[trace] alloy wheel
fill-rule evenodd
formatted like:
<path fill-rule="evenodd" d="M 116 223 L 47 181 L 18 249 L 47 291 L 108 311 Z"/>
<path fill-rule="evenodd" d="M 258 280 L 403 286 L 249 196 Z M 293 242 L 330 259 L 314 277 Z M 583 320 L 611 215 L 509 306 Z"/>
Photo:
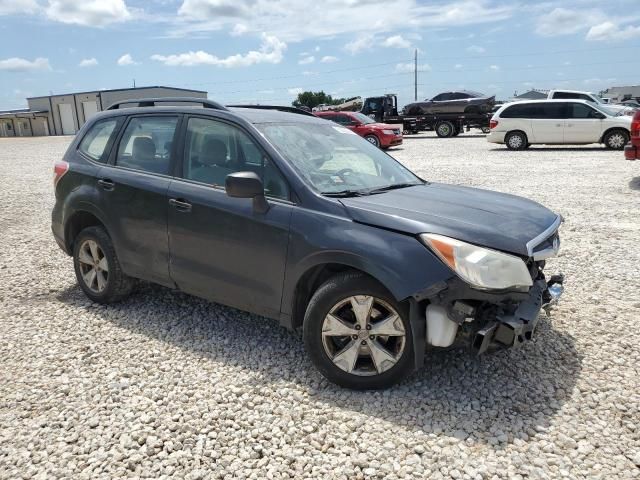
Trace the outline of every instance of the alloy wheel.
<path fill-rule="evenodd" d="M 360 376 L 370 376 L 380 374 L 392 368 L 401 358 L 405 348 L 406 334 L 402 319 L 396 310 L 383 300 L 372 296 L 361 295 L 348 297 L 334 305 L 324 319 L 322 329 L 322 340 L 325 352 L 336 366 L 347 373 Z"/>
<path fill-rule="evenodd" d="M 517 149 L 521 148 L 523 144 L 523 140 L 521 136 L 519 135 L 513 135 L 508 139 L 509 146 L 513 148 L 513 149 Z"/>
<path fill-rule="evenodd" d="M 102 293 L 106 287 L 109 277 L 109 269 L 107 260 L 105 254 L 96 241 L 88 239 L 79 247 L 78 258 L 81 275 L 84 283 L 93 293 Z"/>

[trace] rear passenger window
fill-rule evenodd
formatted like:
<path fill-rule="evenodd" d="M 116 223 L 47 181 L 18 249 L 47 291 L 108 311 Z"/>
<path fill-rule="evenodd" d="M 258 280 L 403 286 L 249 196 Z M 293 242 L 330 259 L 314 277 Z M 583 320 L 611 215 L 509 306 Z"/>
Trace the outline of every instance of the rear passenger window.
<path fill-rule="evenodd" d="M 116 163 L 117 166 L 125 167 L 160 174 L 168 175 L 171 159 L 172 144 L 178 120 L 178 117 L 167 117 L 156 116 L 152 117 L 134 117 L 128 124 L 120 142 Z"/>
<path fill-rule="evenodd" d="M 119 118 L 113 118 L 96 122 L 86 134 L 80 143 L 78 148 L 80 152 L 97 162 L 105 163 L 106 162 L 116 128 L 120 120 Z"/>
<path fill-rule="evenodd" d="M 212 185 L 221 186 L 225 185 L 226 176 L 232 173 L 243 171 L 253 171 L 262 179 L 265 189 L 265 195 L 276 198 L 289 199 L 289 190 L 286 182 L 278 170 L 249 136 L 237 128 L 222 122 L 200 118 L 189 118 L 185 140 L 185 150 L 183 160 L 183 177 L 192 180 Z"/>

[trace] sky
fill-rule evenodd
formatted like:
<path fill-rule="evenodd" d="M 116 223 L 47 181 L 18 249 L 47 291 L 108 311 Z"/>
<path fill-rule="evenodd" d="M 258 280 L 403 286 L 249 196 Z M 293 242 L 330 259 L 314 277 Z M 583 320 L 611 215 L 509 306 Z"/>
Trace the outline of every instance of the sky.
<path fill-rule="evenodd" d="M 524 1 L 460 0 L 438 1 L 401 0 L 0 0 L 0 109 L 26 107 L 25 97 L 83 91 L 153 85 L 175 86 L 209 91 L 209 98 L 225 103 L 289 104 L 301 90 L 323 91 L 336 97 L 371 96 L 397 92 L 401 106 L 414 100 L 413 52 L 418 51 L 418 99 L 429 98 L 442 91 L 466 88 L 506 99 L 530 89 L 568 88 L 598 92 L 611 86 L 639 84 L 640 12 L 638 0 L 612 0 Z"/>

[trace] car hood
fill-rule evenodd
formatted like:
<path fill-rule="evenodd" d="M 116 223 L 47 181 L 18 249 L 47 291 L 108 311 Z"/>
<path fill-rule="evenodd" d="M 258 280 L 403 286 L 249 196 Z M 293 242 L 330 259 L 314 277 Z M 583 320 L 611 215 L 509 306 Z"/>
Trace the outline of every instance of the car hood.
<path fill-rule="evenodd" d="M 524 256 L 528 256 L 527 243 L 547 230 L 557 220 L 558 215 L 536 202 L 517 196 L 474 188 L 434 183 L 430 183 L 361 197 L 341 198 L 340 200 L 354 220 L 361 223 L 414 235 L 422 233 L 436 233 L 471 243 Z"/>

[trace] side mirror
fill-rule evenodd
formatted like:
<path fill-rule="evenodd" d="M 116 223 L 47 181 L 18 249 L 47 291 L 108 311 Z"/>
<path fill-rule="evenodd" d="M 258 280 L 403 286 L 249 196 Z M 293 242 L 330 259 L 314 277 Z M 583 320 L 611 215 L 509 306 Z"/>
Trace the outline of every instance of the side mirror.
<path fill-rule="evenodd" d="M 264 195 L 264 187 L 262 181 L 256 173 L 249 171 L 244 172 L 237 172 L 227 175 L 225 182 L 225 188 L 228 196 L 234 198 L 253 198 L 253 209 L 259 213 L 267 213 L 269 206 Z"/>
<path fill-rule="evenodd" d="M 599 112 L 596 112 L 595 115 L 596 118 L 599 119 L 605 119 L 606 117 L 607 116 Z"/>

